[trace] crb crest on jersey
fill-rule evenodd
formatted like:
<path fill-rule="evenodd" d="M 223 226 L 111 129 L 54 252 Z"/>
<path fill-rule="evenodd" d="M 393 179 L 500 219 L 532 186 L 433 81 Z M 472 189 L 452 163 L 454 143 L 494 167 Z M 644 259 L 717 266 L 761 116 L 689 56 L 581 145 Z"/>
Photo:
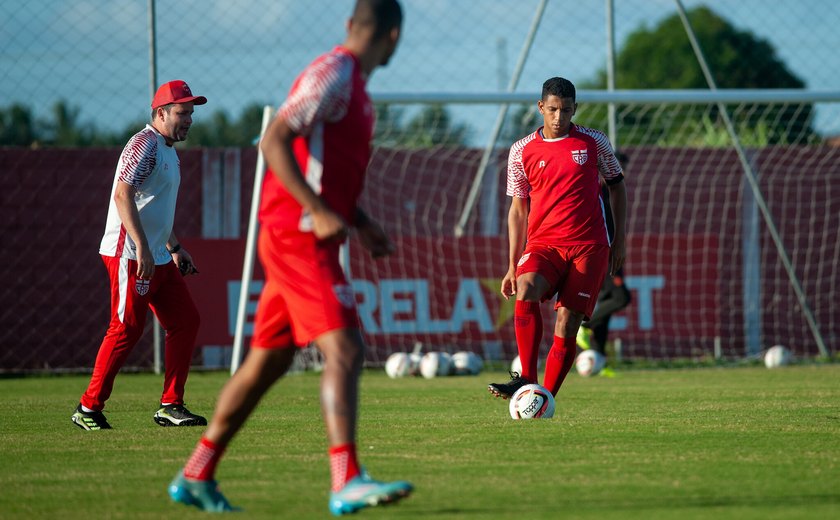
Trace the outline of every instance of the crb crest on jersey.
<path fill-rule="evenodd" d="M 137 293 L 141 296 L 145 296 L 149 291 L 151 280 L 136 279 L 135 284 L 135 288 Z"/>
<path fill-rule="evenodd" d="M 572 150 L 571 152 L 573 160 L 579 165 L 583 165 L 587 162 L 588 158 L 588 153 L 587 149 L 582 149 L 578 150 Z"/>

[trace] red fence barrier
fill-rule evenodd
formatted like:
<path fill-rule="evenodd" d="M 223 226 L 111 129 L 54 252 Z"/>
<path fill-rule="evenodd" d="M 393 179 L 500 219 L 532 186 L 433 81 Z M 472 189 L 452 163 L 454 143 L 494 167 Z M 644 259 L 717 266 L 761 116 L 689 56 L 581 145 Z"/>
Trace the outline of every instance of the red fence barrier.
<path fill-rule="evenodd" d="M 801 355 L 813 355 L 817 349 L 771 241 L 759 221 L 755 264 L 745 260 L 751 207 L 735 153 L 720 149 L 641 148 L 628 151 L 633 158 L 628 176 L 629 210 L 627 278 L 635 299 L 631 307 L 614 318 L 613 326 L 627 356 L 674 357 L 710 355 L 716 340 L 728 356 L 743 356 L 749 305 L 757 305 L 763 347 L 782 342 Z M 480 158 L 480 151 L 460 149 L 400 150 L 377 149 L 374 155 L 362 204 L 394 236 L 400 251 L 392 258 L 374 262 L 351 241 L 350 268 L 372 361 L 382 361 L 390 351 L 411 349 L 415 342 L 446 349 L 502 349 L 488 354 L 512 357 L 514 350 L 509 308 L 497 292 L 507 261 L 505 176 L 487 190 L 468 222 L 466 238 L 455 239 L 453 231 Z M 107 276 L 97 252 L 119 149 L 42 150 L 0 149 L 0 263 L 4 268 L 0 290 L 0 371 L 90 368 L 106 326 L 108 310 Z M 189 150 L 181 152 L 182 178 L 175 230 L 193 254 L 203 273 L 189 281 L 203 314 L 199 345 L 230 346 L 256 153 L 246 150 Z M 766 148 L 752 153 L 764 193 L 830 350 L 836 353 L 840 334 L 839 287 L 840 153 L 837 148 Z M 148 332 L 127 362 L 133 366 L 151 366 L 151 341 Z M 227 239 L 212 235 L 210 203 L 228 221 Z M 745 280 L 755 274 L 760 292 L 745 292 Z M 546 332 L 552 331 L 553 315 L 546 305 Z M 234 203 L 215 200 L 233 192 Z M 202 349 L 197 349 L 196 363 L 202 363 Z M 506 157 L 499 156 L 500 174 Z"/>

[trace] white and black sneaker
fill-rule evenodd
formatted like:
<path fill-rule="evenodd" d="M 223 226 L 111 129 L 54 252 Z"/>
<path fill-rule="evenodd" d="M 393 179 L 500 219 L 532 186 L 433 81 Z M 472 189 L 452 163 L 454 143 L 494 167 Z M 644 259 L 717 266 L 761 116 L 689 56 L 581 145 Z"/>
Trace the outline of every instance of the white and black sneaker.
<path fill-rule="evenodd" d="M 80 403 L 71 418 L 72 422 L 84 430 L 92 431 L 93 430 L 112 429 L 112 428 L 101 411 L 85 412 L 82 408 Z"/>
<path fill-rule="evenodd" d="M 192 413 L 183 405 L 162 405 L 159 410 L 155 413 L 153 418 L 156 423 L 161 426 L 206 426 L 207 422 L 206 418 Z"/>

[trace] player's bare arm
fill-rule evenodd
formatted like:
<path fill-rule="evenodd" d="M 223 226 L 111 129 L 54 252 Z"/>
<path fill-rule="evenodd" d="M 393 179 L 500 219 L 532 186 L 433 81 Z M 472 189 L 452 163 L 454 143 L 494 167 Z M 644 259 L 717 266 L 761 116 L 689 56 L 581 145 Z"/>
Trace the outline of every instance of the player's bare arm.
<path fill-rule="evenodd" d="M 369 251 L 374 258 L 378 258 L 392 254 L 396 249 L 382 227 L 378 222 L 370 218 L 360 207 L 356 209 L 355 225 L 360 243 Z"/>
<path fill-rule="evenodd" d="M 282 116 L 277 116 L 270 124 L 260 144 L 260 148 L 269 167 L 292 196 L 312 215 L 313 231 L 316 237 L 323 240 L 344 240 L 348 233 L 348 227 L 345 221 L 337 214 L 329 208 L 307 183 L 294 157 L 292 143 L 297 135 L 289 126 Z"/>
<path fill-rule="evenodd" d="M 516 294 L 517 287 L 516 278 L 516 268 L 524 250 L 526 237 L 529 208 L 527 199 L 516 197 L 512 197 L 508 217 L 509 247 L 509 268 L 502 281 L 501 288 L 501 294 L 507 299 Z"/>
<path fill-rule="evenodd" d="M 124 182 L 120 181 L 115 184 L 114 201 L 122 224 L 136 246 L 137 264 L 138 264 L 136 276 L 142 279 L 151 279 L 155 270 L 155 262 L 142 226 L 138 209 L 135 200 L 136 188 Z"/>
<path fill-rule="evenodd" d="M 192 274 L 198 274 L 199 272 L 195 265 L 190 253 L 184 248 L 174 233 L 175 232 L 171 232 L 166 247 L 172 257 L 173 261 L 184 276 Z"/>
<path fill-rule="evenodd" d="M 613 275 L 623 266 L 626 255 L 625 236 L 626 238 L 626 214 L 627 200 L 625 183 L 623 181 L 609 186 L 610 194 L 610 200 L 612 208 L 615 231 L 615 236 L 611 245 L 610 258 L 610 274 Z"/>

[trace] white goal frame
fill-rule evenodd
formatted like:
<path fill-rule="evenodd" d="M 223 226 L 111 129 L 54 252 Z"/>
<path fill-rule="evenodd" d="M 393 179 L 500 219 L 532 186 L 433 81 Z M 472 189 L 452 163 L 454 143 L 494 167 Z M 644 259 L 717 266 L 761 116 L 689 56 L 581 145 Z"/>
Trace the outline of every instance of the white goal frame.
<path fill-rule="evenodd" d="M 840 103 L 840 90 L 816 90 L 782 89 L 767 90 L 747 89 L 724 89 L 711 91 L 699 90 L 617 90 L 613 91 L 587 90 L 578 91 L 577 96 L 581 102 L 599 104 L 656 103 L 668 104 L 781 103 Z M 242 358 L 247 305 L 249 297 L 248 289 L 253 277 L 258 222 L 257 217 L 261 193 L 261 188 L 265 173 L 265 163 L 262 154 L 258 153 L 250 212 L 231 363 L 231 375 L 237 370 Z M 404 105 L 441 104 L 472 104 L 509 105 L 535 102 L 539 97 L 539 93 L 517 92 L 471 93 L 427 92 L 423 93 L 376 93 L 372 95 L 373 102 Z M 783 263 L 822 354 L 828 355 L 827 349 L 808 305 L 806 297 L 794 272 L 758 186 L 753 173 L 747 164 L 745 175 L 752 178 L 750 184 L 757 203 Z M 272 107 L 265 105 L 260 140 L 274 112 Z M 474 186 L 480 187 L 484 169 L 478 169 L 474 179 Z M 472 208 L 466 205 L 463 212 L 468 217 Z M 736 133 L 732 142 L 738 143 Z M 487 147 L 496 147 L 494 142 Z"/>

